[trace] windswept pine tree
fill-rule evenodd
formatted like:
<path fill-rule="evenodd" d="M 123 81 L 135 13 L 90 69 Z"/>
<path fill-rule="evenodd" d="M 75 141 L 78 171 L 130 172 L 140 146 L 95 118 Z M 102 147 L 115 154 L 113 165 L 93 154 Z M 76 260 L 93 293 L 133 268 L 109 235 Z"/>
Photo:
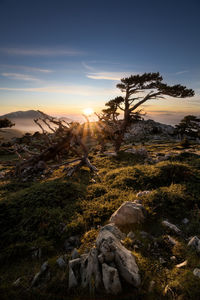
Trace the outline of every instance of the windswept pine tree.
<path fill-rule="evenodd" d="M 141 110 L 138 110 L 143 104 L 150 100 L 162 99 L 166 96 L 169 96 L 173 98 L 185 98 L 194 96 L 194 91 L 183 86 L 179 84 L 171 86 L 165 83 L 163 83 L 163 79 L 159 72 L 155 73 L 147 73 L 135 75 L 132 75 L 129 77 L 121 79 L 121 83 L 117 84 L 116 88 L 117 86 L 125 96 L 119 96 L 109 101 L 105 104 L 107 108 L 102 110 L 102 113 L 98 115 L 100 121 L 104 123 L 104 131 L 107 131 L 113 142 L 116 152 L 119 151 L 124 138 L 125 133 L 130 125 L 141 117 Z M 122 119 L 119 119 L 120 113 L 123 115 Z"/>

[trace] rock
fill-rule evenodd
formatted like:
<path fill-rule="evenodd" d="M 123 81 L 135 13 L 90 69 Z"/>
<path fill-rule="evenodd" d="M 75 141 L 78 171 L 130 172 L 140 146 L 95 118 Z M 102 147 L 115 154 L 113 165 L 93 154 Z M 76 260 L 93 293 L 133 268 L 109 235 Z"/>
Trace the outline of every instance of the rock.
<path fill-rule="evenodd" d="M 116 266 L 120 276 L 127 282 L 132 285 L 136 287 L 140 285 L 140 279 L 139 270 L 135 260 L 135 258 L 132 253 L 123 246 L 118 238 L 110 231 L 106 230 L 102 228 L 99 233 L 97 237 L 96 244 L 97 248 L 101 250 L 102 249 L 101 245 L 103 245 L 103 252 L 106 248 L 107 252 L 104 252 L 104 255 L 110 252 L 114 252 L 114 262 Z"/>
<path fill-rule="evenodd" d="M 186 218 L 185 217 L 182 221 L 182 223 L 186 225 L 187 224 L 189 223 L 189 220 Z"/>
<path fill-rule="evenodd" d="M 150 294 L 153 290 L 155 286 L 155 281 L 151 280 L 153 281 L 150 281 L 148 292 L 149 290 Z"/>
<path fill-rule="evenodd" d="M 162 221 L 162 225 L 168 228 L 177 234 L 181 235 L 180 234 L 182 233 L 180 229 L 175 225 L 171 223 L 166 220 L 164 221 Z"/>
<path fill-rule="evenodd" d="M 16 287 L 20 286 L 22 279 L 20 276 L 18 279 L 14 281 L 12 285 Z"/>
<path fill-rule="evenodd" d="M 46 278 L 49 277 L 50 274 L 47 273 L 47 271 L 49 267 L 48 263 L 47 261 L 43 263 L 41 267 L 39 272 L 37 273 L 36 274 L 33 279 L 31 283 L 31 287 L 33 287 L 39 285 L 42 281 L 43 278 L 44 280 L 46 276 Z"/>
<path fill-rule="evenodd" d="M 81 259 L 79 258 L 71 260 L 69 262 L 69 278 L 68 285 L 69 289 L 71 289 L 77 286 L 78 286 L 78 281 L 80 281 L 80 273 Z"/>
<path fill-rule="evenodd" d="M 135 236 L 136 235 L 132 232 L 134 231 L 130 231 L 127 236 L 129 238 L 133 240 L 134 240 Z"/>
<path fill-rule="evenodd" d="M 105 259 L 104 260 L 104 255 L 102 253 L 98 255 L 99 262 L 102 264 L 104 263 Z"/>
<path fill-rule="evenodd" d="M 69 269 L 69 278 L 68 285 L 69 289 L 70 289 L 74 288 L 78 286 L 78 282 L 72 269 L 70 267 Z"/>
<path fill-rule="evenodd" d="M 74 250 L 73 250 L 71 255 L 71 259 L 75 259 L 80 257 L 80 256 L 78 251 L 75 247 Z"/>
<path fill-rule="evenodd" d="M 102 276 L 105 289 L 107 293 L 115 295 L 119 294 L 122 290 L 122 289 L 118 273 L 117 269 L 107 265 L 108 264 L 103 263 L 102 266 Z"/>
<path fill-rule="evenodd" d="M 177 268 L 182 268 L 186 266 L 187 266 L 188 262 L 186 259 L 185 261 L 181 263 L 176 265 Z"/>
<path fill-rule="evenodd" d="M 198 252 L 200 252 L 200 239 L 196 236 L 195 236 L 191 238 L 188 243 L 188 246 L 193 248 Z"/>
<path fill-rule="evenodd" d="M 140 236 L 141 234 L 142 238 L 146 238 L 150 236 L 149 235 L 148 233 L 144 231 L 140 231 Z"/>
<path fill-rule="evenodd" d="M 79 236 L 73 236 L 69 237 L 66 241 L 65 239 L 64 246 L 64 247 L 67 252 L 70 251 L 71 251 L 75 248 L 79 247 L 80 243 L 80 241 Z"/>
<path fill-rule="evenodd" d="M 148 156 L 148 153 L 146 149 L 142 147 L 143 148 L 136 149 L 138 148 L 132 149 L 133 148 L 125 150 L 124 152 L 129 153 L 131 153 L 135 155 L 138 155 L 146 157 Z"/>
<path fill-rule="evenodd" d="M 62 256 L 60 257 L 56 260 L 56 262 L 61 269 L 64 269 L 66 267 L 66 263 L 63 257 Z"/>
<path fill-rule="evenodd" d="M 196 268 L 193 270 L 193 274 L 198 277 L 200 278 L 200 269 L 199 268 Z"/>
<path fill-rule="evenodd" d="M 103 154 L 106 156 L 110 157 L 117 156 L 117 153 L 115 152 L 104 152 Z"/>
<path fill-rule="evenodd" d="M 137 224 L 141 223 L 144 219 L 143 209 L 144 211 L 144 209 L 142 205 L 137 203 L 131 202 L 127 201 L 129 202 L 124 202 L 113 214 L 110 219 L 110 223 L 111 222 L 118 226 L 123 226 L 131 224 Z"/>
<path fill-rule="evenodd" d="M 104 230 L 107 231 L 111 232 L 116 238 L 120 240 L 125 238 L 126 236 L 126 234 L 122 233 L 113 223 L 109 223 L 111 224 L 108 224 L 102 227 L 100 231 L 103 232 Z"/>
<path fill-rule="evenodd" d="M 167 262 L 161 257 L 159 257 L 159 260 L 160 264 L 165 264 Z"/>
<path fill-rule="evenodd" d="M 170 235 L 166 235 L 168 236 L 165 236 L 165 238 L 167 241 L 171 246 L 175 246 L 178 242 L 172 237 Z"/>
<path fill-rule="evenodd" d="M 142 191 L 137 193 L 136 196 L 137 197 L 142 197 L 152 192 L 147 190 L 146 191 Z"/>
<path fill-rule="evenodd" d="M 36 258 L 40 259 L 42 255 L 42 249 L 41 248 L 37 248 L 33 247 L 32 249 L 31 247 L 32 254 L 32 258 Z"/>
<path fill-rule="evenodd" d="M 100 290 L 102 284 L 101 275 L 100 266 L 98 258 L 98 251 L 96 248 L 92 248 L 87 256 L 83 257 L 83 258 L 81 262 L 81 272 L 80 270 L 81 278 L 81 284 L 82 288 L 89 288 L 90 293 L 93 293 L 95 289 L 96 291 Z"/>
<path fill-rule="evenodd" d="M 176 256 L 171 256 L 170 259 L 173 263 L 174 262 L 177 260 Z"/>

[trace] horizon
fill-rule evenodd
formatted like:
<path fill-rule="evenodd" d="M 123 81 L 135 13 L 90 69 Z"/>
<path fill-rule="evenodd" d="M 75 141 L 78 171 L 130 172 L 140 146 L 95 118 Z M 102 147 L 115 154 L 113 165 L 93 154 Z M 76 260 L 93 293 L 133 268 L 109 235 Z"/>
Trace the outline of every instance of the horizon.
<path fill-rule="evenodd" d="M 176 124 L 187 114 L 200 115 L 200 62 L 199 58 L 200 42 L 198 38 L 200 31 L 200 22 L 198 14 L 200 7 L 200 3 L 194 0 L 189 3 L 186 1 L 166 2 L 163 10 L 163 4 L 157 1 L 139 3 L 135 1 L 126 1 L 127 5 L 123 5 L 123 14 L 121 10 L 121 3 L 111 0 L 108 4 L 105 0 L 95 4 L 91 1 L 71 3 L 61 0 L 57 4 L 53 1 L 20 1 L 20 3 L 13 0 L 8 1 L 0 0 L 0 32 L 1 36 L 0 49 L 0 114 L 3 115 L 12 111 L 38 109 L 55 116 L 80 116 L 85 108 L 90 107 L 99 113 L 107 101 L 121 94 L 120 90 L 115 87 L 121 78 L 146 72 L 160 72 L 167 84 L 181 84 L 195 90 L 195 96 L 189 99 L 166 99 L 149 101 L 142 107 L 149 117 L 153 120 L 167 124 Z"/>

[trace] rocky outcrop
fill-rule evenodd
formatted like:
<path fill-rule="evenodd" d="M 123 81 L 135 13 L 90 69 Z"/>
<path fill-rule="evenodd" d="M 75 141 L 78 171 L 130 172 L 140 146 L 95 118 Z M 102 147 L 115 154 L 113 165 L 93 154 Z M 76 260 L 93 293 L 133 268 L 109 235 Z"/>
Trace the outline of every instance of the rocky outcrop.
<path fill-rule="evenodd" d="M 89 254 L 80 255 L 82 257 L 69 261 L 69 288 L 73 288 L 80 285 L 84 288 L 88 288 L 92 292 L 101 290 L 103 287 L 107 293 L 114 294 L 121 293 L 122 289 L 121 279 L 134 287 L 138 287 L 140 284 L 140 279 L 139 270 L 134 257 L 133 254 L 122 245 L 121 240 L 126 236 L 113 224 L 109 224 L 101 228 L 96 240 L 96 246 L 90 250 Z"/>
<path fill-rule="evenodd" d="M 180 229 L 175 225 L 166 220 L 164 220 L 163 222 L 162 220 L 162 225 L 165 227 L 169 229 L 173 232 L 179 235 L 182 233 Z"/>
<path fill-rule="evenodd" d="M 110 219 L 110 222 L 113 223 L 118 226 L 123 226 L 133 224 L 138 224 L 144 221 L 144 210 L 143 206 L 139 203 L 133 202 L 124 202 L 119 208 L 118 210 L 114 212 Z"/>
<path fill-rule="evenodd" d="M 175 128 L 173 126 L 164 124 L 150 120 L 141 120 L 143 121 L 139 121 L 136 123 L 132 124 L 125 136 L 125 139 L 130 140 L 137 141 L 153 139 L 167 139 L 172 138 L 175 132 Z"/>

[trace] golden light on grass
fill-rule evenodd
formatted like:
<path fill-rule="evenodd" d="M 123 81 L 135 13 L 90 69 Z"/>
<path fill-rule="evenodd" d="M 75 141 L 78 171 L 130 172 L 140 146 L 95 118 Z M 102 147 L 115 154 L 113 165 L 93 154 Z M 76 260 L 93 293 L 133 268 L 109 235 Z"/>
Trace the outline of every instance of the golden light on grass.
<path fill-rule="evenodd" d="M 91 108 L 85 108 L 83 111 L 84 115 L 89 116 L 93 114 L 94 112 L 95 111 Z"/>

